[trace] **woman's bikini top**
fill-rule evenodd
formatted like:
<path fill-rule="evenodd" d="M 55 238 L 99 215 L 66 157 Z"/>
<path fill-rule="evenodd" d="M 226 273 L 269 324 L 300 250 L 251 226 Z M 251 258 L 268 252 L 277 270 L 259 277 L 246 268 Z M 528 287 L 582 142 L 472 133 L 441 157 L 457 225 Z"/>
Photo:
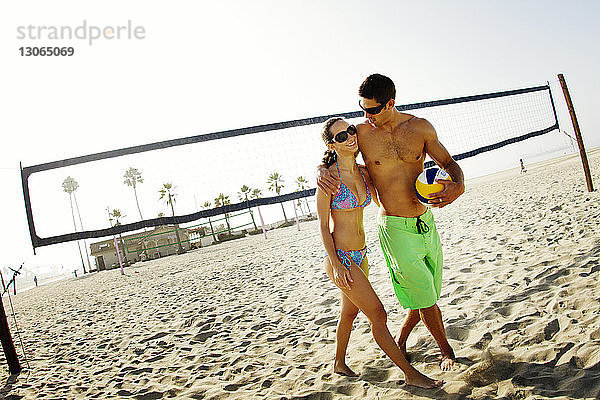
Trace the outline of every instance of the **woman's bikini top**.
<path fill-rule="evenodd" d="M 331 204 L 331 209 L 341 209 L 345 210 L 357 208 L 361 207 L 365 207 L 371 202 L 372 198 L 367 184 L 363 174 L 359 168 L 359 172 L 360 172 L 366 187 L 367 196 L 365 200 L 362 204 L 358 205 L 358 200 L 355 196 L 345 184 L 342 181 L 340 187 Z M 337 161 L 336 162 L 336 166 L 341 181 L 341 173 L 340 173 Z"/>

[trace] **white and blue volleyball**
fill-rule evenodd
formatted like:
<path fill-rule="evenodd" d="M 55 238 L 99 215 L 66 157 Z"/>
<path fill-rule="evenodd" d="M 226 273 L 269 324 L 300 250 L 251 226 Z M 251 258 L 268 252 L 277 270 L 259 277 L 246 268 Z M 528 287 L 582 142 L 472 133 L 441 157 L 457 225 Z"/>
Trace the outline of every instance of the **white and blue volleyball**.
<path fill-rule="evenodd" d="M 425 169 L 418 177 L 415 183 L 416 194 L 419 201 L 427 205 L 431 203 L 430 194 L 442 191 L 444 187 L 443 185 L 436 182 L 436 180 L 445 180 L 452 181 L 450 175 L 442 169 L 438 167 L 430 167 L 432 168 Z"/>

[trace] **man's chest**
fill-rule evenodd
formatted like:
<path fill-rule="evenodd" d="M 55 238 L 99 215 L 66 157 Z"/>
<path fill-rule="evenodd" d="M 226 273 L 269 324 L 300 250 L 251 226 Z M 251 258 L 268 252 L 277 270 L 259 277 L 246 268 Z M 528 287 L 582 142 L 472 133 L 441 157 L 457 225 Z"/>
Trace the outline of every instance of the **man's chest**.
<path fill-rule="evenodd" d="M 422 161 L 424 154 L 424 141 L 422 137 L 411 131 L 406 130 L 400 132 L 386 133 L 376 132 L 362 138 L 359 136 L 359 143 L 361 152 L 366 163 L 372 163 L 376 165 L 381 165 L 391 163 L 397 163 L 398 161 L 412 163 Z"/>

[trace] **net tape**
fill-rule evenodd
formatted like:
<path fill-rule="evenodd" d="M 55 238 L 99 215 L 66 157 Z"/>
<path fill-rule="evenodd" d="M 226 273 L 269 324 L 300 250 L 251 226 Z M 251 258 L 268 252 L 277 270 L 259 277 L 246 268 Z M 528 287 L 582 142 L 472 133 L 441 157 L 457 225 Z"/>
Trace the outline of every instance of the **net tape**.
<path fill-rule="evenodd" d="M 65 242 L 84 239 L 104 237 L 139 229 L 169 224 L 179 224 L 191 222 L 199 219 L 259 206 L 280 203 L 314 195 L 316 188 L 270 197 L 260 198 L 179 216 L 154 218 L 104 229 L 76 232 L 42 238 L 36 234 L 29 192 L 28 179 L 31 174 L 43 171 L 116 157 L 196 143 L 276 130 L 322 123 L 332 117 L 359 118 L 365 114 L 361 111 L 355 111 L 275 123 L 266 124 L 163 141 L 75 157 L 21 168 L 21 174 L 25 205 L 33 248 Z M 504 97 L 542 91 L 548 91 L 555 118 L 554 125 L 465 152 L 452 156 L 456 161 L 470 157 L 559 129 L 554 103 L 549 85 L 533 87 L 476 95 L 395 106 L 398 111 L 404 111 Z M 424 165 L 428 167 L 434 164 L 431 160 Z"/>

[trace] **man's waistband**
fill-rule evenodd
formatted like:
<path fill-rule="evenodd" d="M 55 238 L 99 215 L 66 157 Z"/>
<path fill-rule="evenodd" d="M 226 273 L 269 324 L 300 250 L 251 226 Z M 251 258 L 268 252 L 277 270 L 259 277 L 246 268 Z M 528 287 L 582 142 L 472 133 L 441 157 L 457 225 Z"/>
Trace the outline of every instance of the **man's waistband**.
<path fill-rule="evenodd" d="M 418 233 L 425 233 L 429 231 L 429 227 L 434 223 L 434 217 L 429 207 L 426 212 L 416 217 L 407 217 L 384 215 L 380 214 L 378 217 L 378 225 L 385 228 L 393 228 L 406 230 Z"/>

